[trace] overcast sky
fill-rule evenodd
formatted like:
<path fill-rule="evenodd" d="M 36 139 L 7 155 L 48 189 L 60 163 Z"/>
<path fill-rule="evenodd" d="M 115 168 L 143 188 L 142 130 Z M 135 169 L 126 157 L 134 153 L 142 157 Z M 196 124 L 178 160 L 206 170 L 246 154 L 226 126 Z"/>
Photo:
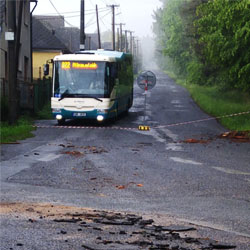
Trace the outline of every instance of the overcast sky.
<path fill-rule="evenodd" d="M 135 35 L 140 37 L 150 35 L 148 36 L 152 36 L 151 26 L 153 21 L 152 16 L 154 10 L 161 6 L 161 2 L 158 0 L 85 0 L 85 7 L 86 11 L 85 13 L 86 33 L 95 32 L 96 30 L 96 26 L 95 5 L 97 4 L 100 12 L 99 13 L 101 32 L 106 30 L 111 29 L 111 8 L 107 8 L 107 5 L 115 4 L 121 6 L 116 9 L 116 23 L 124 23 L 126 24 L 123 28 L 128 30 L 135 31 Z M 61 14 L 65 16 L 67 21 L 66 26 L 72 25 L 79 27 L 80 21 L 80 4 L 81 0 L 38 0 L 38 4 L 34 12 L 34 15 L 57 14 L 57 10 Z M 53 8 L 52 3 L 54 6 Z"/>

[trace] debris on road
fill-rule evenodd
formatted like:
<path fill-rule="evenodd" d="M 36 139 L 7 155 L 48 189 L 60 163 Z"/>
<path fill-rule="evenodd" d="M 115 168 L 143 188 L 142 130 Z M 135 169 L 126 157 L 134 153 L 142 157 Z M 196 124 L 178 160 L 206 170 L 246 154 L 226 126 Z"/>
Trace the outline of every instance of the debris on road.
<path fill-rule="evenodd" d="M 190 231 L 195 231 L 198 229 L 192 225 L 192 227 L 188 226 L 174 225 L 165 226 L 156 224 L 153 219 L 144 219 L 142 216 L 130 213 L 123 213 L 107 211 L 101 211 L 72 207 L 68 207 L 45 204 L 4 203 L 1 206 L 0 215 L 10 215 L 17 220 L 17 214 L 20 221 L 28 216 L 30 217 L 30 220 L 36 220 L 36 227 L 42 228 L 44 226 L 49 230 L 51 229 L 52 231 L 48 233 L 50 242 L 55 240 L 56 234 L 60 234 L 62 238 L 56 238 L 57 244 L 61 244 L 61 250 L 67 244 L 75 249 L 93 249 L 97 250 L 120 249 L 149 249 L 153 250 L 160 249 L 180 249 L 184 250 L 199 249 L 205 249 L 209 250 L 216 249 L 233 249 L 237 246 L 223 244 L 208 238 L 197 238 L 187 234 Z M 29 239 L 22 239 L 22 246 L 25 247 Z M 34 224 L 30 223 L 24 227 L 30 227 L 31 231 Z M 33 247 L 36 248 L 36 241 L 32 240 Z M 185 231 L 185 235 L 179 234 Z M 39 219 L 43 215 L 43 220 Z M 16 243 L 21 246 L 20 242 Z M 47 228 L 47 224 L 51 225 Z M 55 227 L 55 231 L 52 230 Z"/>
<path fill-rule="evenodd" d="M 134 182 L 129 182 L 128 184 L 124 185 L 117 185 L 116 188 L 119 189 L 123 189 L 128 188 L 128 186 L 132 185 L 136 185 L 137 187 L 141 187 L 145 186 L 142 184 L 137 184 Z"/>
<path fill-rule="evenodd" d="M 186 143 L 193 143 L 206 144 L 212 141 L 210 140 L 212 139 L 207 140 L 199 139 L 200 140 L 191 138 L 189 139 L 187 139 L 181 142 Z"/>
<path fill-rule="evenodd" d="M 198 139 L 193 138 L 189 138 L 179 142 L 184 143 L 185 143 L 196 144 L 194 143 L 201 144 L 207 144 L 218 138 L 221 139 L 228 139 L 234 142 L 239 142 L 243 143 L 250 142 L 250 131 L 232 131 L 228 132 L 225 132 L 215 137 L 210 137 L 207 139 L 202 138 Z"/>
<path fill-rule="evenodd" d="M 102 147 L 90 146 L 78 146 L 70 145 L 66 146 L 62 144 L 58 145 L 64 148 L 72 148 L 82 150 L 80 151 L 75 151 L 77 150 L 69 151 L 62 151 L 62 154 L 66 154 L 76 156 L 76 157 L 83 156 L 86 154 L 91 154 L 89 153 L 96 154 L 100 154 L 109 152 Z"/>
<path fill-rule="evenodd" d="M 77 157 L 84 156 L 84 153 L 83 152 L 75 151 L 68 151 L 61 153 L 64 154 L 75 156 Z"/>
<path fill-rule="evenodd" d="M 229 139 L 236 142 L 250 142 L 250 131 L 233 131 L 229 132 L 226 132 L 220 135 L 219 134 L 219 138 L 224 139 Z"/>

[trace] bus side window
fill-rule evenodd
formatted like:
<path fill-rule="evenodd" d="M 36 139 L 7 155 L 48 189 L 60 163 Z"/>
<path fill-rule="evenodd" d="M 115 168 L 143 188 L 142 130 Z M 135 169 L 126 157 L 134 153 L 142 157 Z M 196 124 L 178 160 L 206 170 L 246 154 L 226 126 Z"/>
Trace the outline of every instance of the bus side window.
<path fill-rule="evenodd" d="M 105 79 L 106 79 L 105 81 L 108 86 L 109 93 L 111 94 L 111 93 L 113 89 L 115 84 L 114 71 L 112 70 L 113 66 L 111 63 L 107 63 L 106 66 L 106 74 Z"/>
<path fill-rule="evenodd" d="M 112 63 L 111 66 L 111 76 L 114 80 L 115 79 L 119 76 L 117 76 L 118 74 L 118 67 L 117 63 Z"/>
<path fill-rule="evenodd" d="M 125 61 L 121 61 L 123 62 L 119 63 L 119 76 L 118 74 L 120 84 L 122 85 L 126 85 L 127 76 L 126 71 L 126 63 Z"/>
<path fill-rule="evenodd" d="M 109 78 L 110 75 L 110 68 L 109 63 L 106 68 L 106 73 Z"/>

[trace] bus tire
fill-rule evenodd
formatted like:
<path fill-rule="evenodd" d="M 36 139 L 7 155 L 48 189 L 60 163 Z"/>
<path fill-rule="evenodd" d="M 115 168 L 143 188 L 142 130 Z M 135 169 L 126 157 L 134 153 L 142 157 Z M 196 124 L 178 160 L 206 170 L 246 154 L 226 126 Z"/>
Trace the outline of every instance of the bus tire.
<path fill-rule="evenodd" d="M 60 120 L 57 120 L 58 125 L 61 126 L 65 124 L 65 118 L 64 118 Z"/>
<path fill-rule="evenodd" d="M 112 122 L 116 122 L 118 118 L 118 107 L 116 104 L 116 109 L 115 114 L 111 119 Z"/>

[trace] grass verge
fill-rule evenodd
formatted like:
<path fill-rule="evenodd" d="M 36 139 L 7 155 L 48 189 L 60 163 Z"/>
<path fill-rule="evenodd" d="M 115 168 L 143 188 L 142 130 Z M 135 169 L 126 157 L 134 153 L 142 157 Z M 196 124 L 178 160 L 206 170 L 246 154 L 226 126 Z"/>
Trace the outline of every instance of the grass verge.
<path fill-rule="evenodd" d="M 53 119 L 51 108 L 51 103 L 49 102 L 50 103 L 46 104 L 42 110 L 36 113 L 38 114 L 35 115 L 35 119 L 42 120 L 48 120 Z"/>
<path fill-rule="evenodd" d="M 216 87 L 201 86 L 197 85 L 190 84 L 186 84 L 185 80 L 180 79 L 170 72 L 166 73 L 179 84 L 185 87 L 190 93 L 195 102 L 207 113 L 215 117 L 218 117 L 226 115 L 235 114 L 242 112 L 250 111 L 250 94 L 240 92 L 236 90 L 227 91 L 223 91 Z M 250 131 L 250 114 L 241 115 L 232 117 L 221 118 L 217 120 L 225 127 L 231 130 L 236 131 Z"/>
<path fill-rule="evenodd" d="M 17 142 L 15 141 L 21 140 L 35 136 L 31 133 L 31 132 L 36 129 L 32 126 L 32 120 L 29 118 L 25 117 L 21 117 L 18 121 L 16 125 L 11 126 L 6 122 L 1 122 L 0 127 L 1 143 L 6 143 Z"/>
<path fill-rule="evenodd" d="M 26 115 L 20 118 L 15 126 L 11 126 L 7 123 L 9 122 L 2 122 L 0 123 L 0 127 L 1 143 L 11 143 L 28 138 L 33 137 L 33 135 L 34 134 L 30 133 L 36 129 L 32 126 L 34 119 L 42 120 L 43 119 L 50 120 L 48 119 L 53 119 L 52 113 L 51 110 L 51 106 L 49 102 L 41 111 L 37 112 L 34 117 Z"/>

